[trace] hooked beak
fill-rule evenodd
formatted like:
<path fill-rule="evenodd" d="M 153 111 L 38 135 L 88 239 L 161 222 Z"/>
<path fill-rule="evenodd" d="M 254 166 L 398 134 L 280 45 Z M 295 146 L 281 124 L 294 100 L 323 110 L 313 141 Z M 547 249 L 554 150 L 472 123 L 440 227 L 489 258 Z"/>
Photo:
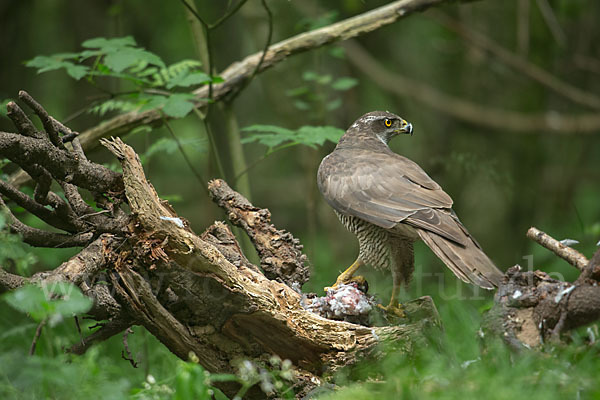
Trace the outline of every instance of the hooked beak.
<path fill-rule="evenodd" d="M 401 128 L 397 130 L 399 131 L 396 132 L 401 132 L 407 134 L 413 135 L 413 129 L 412 124 L 407 122 L 404 120 L 402 120 Z"/>

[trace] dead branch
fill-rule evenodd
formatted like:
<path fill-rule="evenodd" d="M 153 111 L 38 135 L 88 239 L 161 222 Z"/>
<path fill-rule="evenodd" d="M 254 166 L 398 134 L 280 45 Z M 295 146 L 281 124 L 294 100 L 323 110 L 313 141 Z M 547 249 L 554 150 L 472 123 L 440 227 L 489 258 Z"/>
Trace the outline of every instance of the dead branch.
<path fill-rule="evenodd" d="M 46 247 L 59 248 L 83 246 L 91 241 L 93 235 L 91 232 L 72 234 L 66 234 L 51 232 L 27 226 L 16 218 L 5 204 L 1 197 L 0 200 L 0 209 L 8 218 L 8 224 L 12 232 L 20 235 L 25 243 L 35 247 Z"/>
<path fill-rule="evenodd" d="M 541 231 L 534 227 L 531 227 L 527 232 L 527 237 L 532 240 L 533 240 L 542 246 L 548 249 L 581 271 L 584 271 L 585 267 L 588 265 L 589 261 L 586 257 L 576 250 L 563 244 L 549 235 Z"/>
<path fill-rule="evenodd" d="M 38 339 L 41 337 L 43 327 L 46 325 L 47 322 L 44 318 L 38 325 L 33 339 L 30 348 L 29 352 L 29 356 L 33 356 L 35 353 L 35 351 Z"/>
<path fill-rule="evenodd" d="M 255 207 L 244 197 L 230 188 L 225 181 L 217 179 L 210 182 L 208 186 L 212 199 L 228 213 L 228 219 L 234 224 L 242 228 L 248 235 L 256 248 L 261 261 L 261 266 L 267 278 L 281 281 L 291 286 L 295 283 L 300 287 L 308 280 L 309 274 L 306 264 L 307 258 L 302 252 L 303 246 L 288 231 L 276 229 L 270 222 L 271 215 L 268 210 Z"/>
<path fill-rule="evenodd" d="M 547 0 L 537 0 L 536 2 L 546 24 L 550 30 L 553 36 L 556 41 L 561 47 L 565 47 L 567 43 L 567 39 L 563 29 L 560 24 L 552 8 Z"/>
<path fill-rule="evenodd" d="M 0 155 L 9 159 L 23 168 L 28 168 L 37 175 L 40 174 L 33 168 L 37 165 L 44 165 L 44 170 L 48 172 L 53 178 L 77 185 L 79 187 L 95 191 L 106 192 L 112 189 L 118 189 L 121 178 L 119 174 L 104 167 L 99 168 L 97 164 L 74 157 L 67 151 L 58 136 L 55 125 L 42 107 L 24 91 L 19 92 L 19 98 L 29 105 L 40 118 L 46 129 L 46 134 L 32 133 L 33 122 L 24 122 L 22 118 L 24 114 L 14 102 L 10 102 L 6 107 L 13 113 L 16 128 L 20 135 L 0 131 Z"/>
<path fill-rule="evenodd" d="M 70 233 L 62 234 L 71 239 L 85 234 L 86 248 L 53 271 L 38 273 L 30 278 L 22 278 L 0 270 L 0 287 L 3 291 L 15 289 L 27 283 L 46 284 L 61 281 L 72 282 L 95 301 L 87 316 L 102 322 L 101 328 L 74 344 L 68 351 L 80 355 L 92 345 L 135 325 L 142 325 L 180 358 L 187 360 L 192 352 L 208 371 L 233 373 L 237 370 L 235 360 L 249 359 L 260 364 L 275 354 L 294 363 L 297 373 L 296 384 L 300 392 L 323 382 L 323 376 L 342 366 L 354 363 L 358 358 L 377 356 L 374 347 L 381 342 L 390 342 L 406 353 L 417 345 L 426 345 L 424 330 L 439 327 L 439 319 L 430 298 L 407 304 L 407 310 L 412 310 L 413 319 L 402 325 L 370 327 L 342 321 L 329 320 L 305 309 L 306 297 L 282 282 L 305 282 L 308 276 L 301 244 L 290 234 L 271 225 L 269 211 L 255 207 L 221 181 L 211 182 L 212 195 L 234 222 L 242 226 L 253 239 L 265 270 L 279 281 L 269 279 L 246 259 L 233 235 L 223 223 L 216 223 L 198 237 L 167 202 L 160 199 L 146 178 L 137 154 L 118 138 L 102 142 L 121 162 L 124 175 L 105 174 L 95 198 L 114 200 L 96 203 L 105 208 L 100 211 L 91 210 L 78 190 L 94 177 L 99 178 L 105 167 L 91 163 L 77 152 L 58 148 L 43 132 L 32 136 L 21 134 L 5 134 L 7 156 L 28 140 L 48 153 L 36 163 L 41 172 L 35 176 L 39 194 L 32 198 L 5 183 L 3 193 L 43 216 L 49 223 L 59 216 L 65 216 Z M 66 200 L 50 190 L 48 180 L 57 182 L 63 189 Z M 73 175 L 73 169 L 80 169 L 81 179 L 68 182 L 61 177 Z M 67 160 L 59 169 L 51 159 L 55 154 Z M 229 394 L 237 392 L 236 383 L 221 387 Z M 22 155 L 21 165 L 27 169 L 33 161 Z M 119 208 L 125 201 L 128 205 L 129 216 Z M 69 129 L 53 123 L 58 134 Z M 13 226 L 20 226 L 18 220 L 9 214 Z M 103 233 L 108 226 L 116 227 L 113 233 Z M 90 171 L 79 168 L 82 162 L 89 166 Z M 263 394 L 257 392 L 249 397 L 262 398 Z M 37 112 L 46 118 L 38 103 Z M 42 207 L 50 210 L 51 214 L 43 214 Z M 29 126 L 24 119 L 18 126 Z M 52 208 L 43 207 L 47 201 Z"/>
<path fill-rule="evenodd" d="M 452 31 L 471 44 L 481 49 L 494 55 L 498 60 L 550 89 L 564 97 L 574 102 L 596 110 L 600 109 L 600 97 L 594 94 L 578 88 L 568 83 L 561 80 L 547 71 L 523 58 L 514 54 L 489 38 L 480 33 L 473 31 L 463 24 L 441 13 L 436 12 L 429 15 L 436 21 L 446 28 Z"/>
<path fill-rule="evenodd" d="M 5 292 L 16 289 L 24 285 L 27 279 L 21 276 L 14 274 L 12 274 L 6 271 L 0 265 L 0 294 L 3 294 Z"/>
<path fill-rule="evenodd" d="M 145 279 L 135 271 L 142 268 L 117 268 L 120 279 L 114 282 L 122 302 L 131 307 L 130 314 L 139 316 L 143 324 L 175 353 L 184 359 L 190 350 L 194 351 L 206 368 L 219 371 L 231 369 L 221 360 L 239 357 L 251 348 L 253 356 L 274 353 L 291 360 L 311 374 L 317 373 L 313 365 L 327 365 L 340 358 L 340 352 L 365 350 L 378 341 L 375 337 L 392 337 L 408 339 L 409 333 L 423 329 L 414 326 L 371 328 L 321 318 L 303 309 L 301 295 L 284 284 L 269 279 L 249 268 L 234 265 L 211 244 L 194 235 L 183 222 L 178 223 L 172 209 L 157 198 L 154 190 L 145 178 L 139 161 L 132 149 L 117 138 L 104 143 L 123 163 L 125 193 L 140 228 L 152 232 L 151 239 L 162 246 L 163 253 L 153 261 L 158 274 L 171 285 L 155 298 Z M 226 190 L 223 182 L 213 182 L 212 191 L 221 190 L 233 197 L 221 197 L 227 204 L 240 206 L 244 199 L 236 193 Z M 201 343 L 189 335 L 187 329 L 178 326 L 185 315 L 191 330 L 204 338 Z M 240 348 L 224 349 L 216 343 L 224 339 L 242 344 Z M 180 305 L 176 310 L 163 306 L 160 297 Z M 257 209 L 246 201 L 243 209 L 253 212 Z M 161 256 L 163 261 L 170 261 L 168 268 L 161 266 Z M 225 296 L 228 300 L 224 303 L 219 296 Z M 277 336 L 277 341 L 265 340 Z M 221 348 L 221 352 L 215 352 L 214 347 Z M 240 202 L 231 202 L 234 197 Z M 194 315 L 188 316 L 191 309 Z"/>
<path fill-rule="evenodd" d="M 561 334 L 581 326 L 591 323 L 600 319 L 600 286 L 588 285 L 576 285 L 550 278 L 547 274 L 541 271 L 522 271 L 519 265 L 508 269 L 506 281 L 498 290 L 495 297 L 495 303 L 487 318 L 485 325 L 488 331 L 496 337 L 501 337 L 515 349 L 521 349 L 525 346 L 531 348 L 539 346 L 549 340 L 558 340 Z"/>
<path fill-rule="evenodd" d="M 589 280 L 593 280 L 587 283 L 591 284 L 595 284 L 600 281 L 600 248 L 594 255 L 587 265 L 586 265 L 581 274 L 576 281 L 575 284 L 582 284 Z"/>
<path fill-rule="evenodd" d="M 101 327 L 83 339 L 82 341 L 75 344 L 68 349 L 67 352 L 79 355 L 84 354 L 92 345 L 106 340 L 122 332 L 131 326 L 131 322 L 128 322 L 126 318 L 115 318 L 114 320 L 99 326 Z"/>
<path fill-rule="evenodd" d="M 460 98 L 443 93 L 430 86 L 391 72 L 384 67 L 362 47 L 355 42 L 349 41 L 343 44 L 349 61 L 376 83 L 380 87 L 389 92 L 421 102 L 445 114 L 477 125 L 503 131 L 511 131 L 527 133 L 591 134 L 600 131 L 600 117 L 597 113 L 576 115 L 566 115 L 551 111 L 541 114 L 527 114 L 519 112 L 495 109 L 469 102 Z"/>
<path fill-rule="evenodd" d="M 132 331 L 131 328 L 127 328 L 123 334 L 122 341 L 124 348 L 124 349 L 121 354 L 121 357 L 126 360 L 129 361 L 133 368 L 137 368 L 138 367 L 138 363 L 134 360 L 133 356 L 129 348 L 128 340 L 128 335 L 133 333 L 133 329 Z"/>
<path fill-rule="evenodd" d="M 263 51 L 258 52 L 230 65 L 217 75 L 223 78 L 224 82 L 212 86 L 212 100 L 218 100 L 222 99 L 234 91 L 256 73 L 260 73 L 293 55 L 314 49 L 337 41 L 341 41 L 367 33 L 393 23 L 415 12 L 422 11 L 430 7 L 447 2 L 449 0 L 399 0 L 357 16 L 308 32 L 300 34 L 270 46 L 264 57 L 259 69 L 256 68 L 263 56 Z M 84 149 L 89 150 L 96 147 L 101 138 L 124 135 L 139 126 L 148 125 L 153 127 L 161 125 L 163 121 L 163 114 L 156 110 L 141 112 L 130 112 L 117 116 L 95 127 L 82 132 L 78 137 Z M 197 99 L 196 106 L 201 107 L 206 106 L 206 100 L 209 96 L 209 88 L 205 86 L 193 92 Z M 29 181 L 29 177 L 21 171 L 11 176 L 10 183 L 17 187 Z"/>
<path fill-rule="evenodd" d="M 564 245 L 533 227 L 526 232 L 528 237 L 550 250 L 582 271 L 580 277 L 573 283 L 553 279 L 543 271 L 524 271 L 517 265 L 509 269 L 495 296 L 494 305 L 488 314 L 483 327 L 495 337 L 501 337 L 515 350 L 537 347 L 549 340 L 556 342 L 561 340 L 561 336 L 570 330 L 592 323 L 600 319 L 600 287 L 597 280 L 600 275 L 600 249 L 589 262 L 582 254 Z"/>
<path fill-rule="evenodd" d="M 50 116 L 43 107 L 32 98 L 28 93 L 21 91 L 18 96 L 41 118 L 46 131 L 37 131 L 33 123 L 15 102 L 8 103 L 9 113 L 18 133 L 0 132 L 0 157 L 9 159 L 25 170 L 35 183 L 35 190 L 32 198 L 6 182 L 0 182 L 0 194 L 38 217 L 49 225 L 67 233 L 53 232 L 27 226 L 15 217 L 0 197 L 0 208 L 7 215 L 11 230 L 21 235 L 26 243 L 34 246 L 57 247 L 85 246 L 100 234 L 107 232 L 124 236 L 128 219 L 119 209 L 120 197 L 123 190 L 122 176 L 98 164 L 88 161 L 75 140 L 71 151 L 65 147 L 59 133 L 74 134 L 71 130 Z M 88 205 L 80 193 L 79 189 L 87 189 L 94 197 L 98 206 L 104 208 L 100 212 Z M 59 195 L 50 189 L 54 181 L 62 188 L 66 201 Z"/>

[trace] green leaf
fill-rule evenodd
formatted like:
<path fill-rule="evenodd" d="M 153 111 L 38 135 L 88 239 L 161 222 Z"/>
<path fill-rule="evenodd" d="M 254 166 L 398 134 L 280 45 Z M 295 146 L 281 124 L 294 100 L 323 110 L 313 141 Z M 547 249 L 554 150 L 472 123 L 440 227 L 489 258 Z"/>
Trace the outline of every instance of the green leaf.
<path fill-rule="evenodd" d="M 324 85 L 329 84 L 332 80 L 333 79 L 331 75 L 327 74 L 326 75 L 322 75 L 318 77 L 317 82 L 318 83 L 322 85 Z"/>
<path fill-rule="evenodd" d="M 242 128 L 242 131 L 253 132 L 267 132 L 290 136 L 294 134 L 294 131 L 284 128 L 278 126 L 270 125 L 263 125 L 257 124 L 259 125 L 253 125 L 246 127 Z"/>
<path fill-rule="evenodd" d="M 131 130 L 129 134 L 132 135 L 139 133 L 148 133 L 152 131 L 152 127 L 148 125 L 140 125 Z"/>
<path fill-rule="evenodd" d="M 194 106 L 193 102 L 194 96 L 190 94 L 177 93 L 169 96 L 162 109 L 165 114 L 172 117 L 177 118 L 181 118 L 186 116 L 189 112 L 193 110 Z"/>
<path fill-rule="evenodd" d="M 124 47 L 131 46 L 136 46 L 135 39 L 131 36 L 126 36 L 126 37 L 106 39 L 107 38 L 101 37 L 86 40 L 82 43 L 82 47 L 89 48 L 100 48 L 105 52 L 118 50 Z"/>
<path fill-rule="evenodd" d="M 186 87 L 204 84 L 211 82 L 211 77 L 207 74 L 203 72 L 188 73 L 181 74 L 169 80 L 166 85 L 167 89 L 170 89 L 176 86 L 182 87 Z"/>
<path fill-rule="evenodd" d="M 141 106 L 139 110 L 141 112 L 150 110 L 162 107 L 167 102 L 167 98 L 166 96 L 158 95 L 148 95 L 143 99 L 143 103 Z"/>
<path fill-rule="evenodd" d="M 249 135 L 241 140 L 242 144 L 257 142 L 269 148 L 269 150 L 286 142 L 292 141 L 295 134 L 295 132 L 281 127 L 270 125 L 254 125 L 243 128 L 242 131 L 250 132 L 254 132 L 253 134 Z"/>
<path fill-rule="evenodd" d="M 315 145 L 322 146 L 327 141 L 337 143 L 344 132 L 342 129 L 330 126 L 303 126 L 297 131 L 296 140 L 298 143 L 314 147 Z"/>
<path fill-rule="evenodd" d="M 0 266 L 13 265 L 18 273 L 23 275 L 28 274 L 31 266 L 36 262 L 36 258 L 31 252 L 28 246 L 24 245 L 19 235 L 13 234 L 7 231 L 7 222 L 6 217 L 3 212 L 0 212 Z M 17 207 L 13 208 L 13 212 L 17 212 Z"/>
<path fill-rule="evenodd" d="M 330 111 L 334 110 L 338 108 L 342 105 L 342 100 L 339 98 L 338 98 L 331 101 L 326 104 L 326 108 L 329 112 Z"/>
<path fill-rule="evenodd" d="M 4 297 L 5 301 L 11 306 L 19 311 L 30 314 L 35 320 L 40 321 L 46 317 L 47 312 L 48 302 L 44 293 L 40 287 L 33 285 L 27 285 L 8 293 Z"/>
<path fill-rule="evenodd" d="M 102 116 L 109 112 L 114 111 L 126 112 L 134 110 L 139 107 L 140 104 L 125 100 L 111 99 L 91 108 L 90 108 L 89 112 Z"/>
<path fill-rule="evenodd" d="M 313 81 L 318 79 L 319 75 L 313 71 L 305 71 L 302 76 L 303 80 L 308 81 Z"/>
<path fill-rule="evenodd" d="M 336 90 L 344 91 L 349 89 L 357 85 L 359 83 L 356 79 L 348 77 L 342 77 L 337 79 L 332 83 L 331 87 Z"/>
<path fill-rule="evenodd" d="M 67 74 L 76 80 L 78 80 L 82 78 L 88 74 L 89 70 L 90 69 L 86 66 L 82 65 L 68 65 L 67 64 L 66 69 Z"/>
<path fill-rule="evenodd" d="M 64 64 L 62 64 L 64 60 L 55 56 L 37 56 L 32 59 L 25 62 L 26 67 L 38 68 L 38 73 L 52 70 L 62 68 Z"/>
<path fill-rule="evenodd" d="M 232 374 L 210 374 L 208 379 L 212 382 L 221 382 L 234 381 L 232 382 L 238 381 L 238 379 L 236 375 Z"/>
<path fill-rule="evenodd" d="M 113 52 L 109 52 L 104 58 L 104 63 L 108 67 L 116 72 L 121 72 L 127 68 L 137 65 L 139 63 L 144 61 L 148 63 L 160 66 L 164 66 L 164 64 L 158 56 L 152 53 L 139 48 L 132 48 L 126 47 Z"/>
<path fill-rule="evenodd" d="M 187 363 L 179 362 L 177 374 L 175 378 L 174 385 L 175 392 L 172 398 L 174 400 L 185 400 L 189 399 L 208 400 L 212 398 L 210 388 L 206 381 L 206 377 L 205 370 L 200 365 L 189 362 Z"/>
<path fill-rule="evenodd" d="M 93 303 L 91 299 L 82 294 L 78 287 L 70 283 L 64 282 L 57 282 L 59 283 L 49 284 L 42 287 L 49 290 L 47 293 L 51 293 L 55 296 L 60 296 L 60 299 L 54 299 L 50 300 L 55 303 L 55 312 L 64 316 L 71 316 L 75 314 L 80 314 L 89 311 Z"/>
<path fill-rule="evenodd" d="M 66 61 L 62 58 L 64 54 L 60 55 L 46 56 L 37 56 L 31 60 L 28 61 L 24 64 L 29 67 L 37 68 L 39 73 L 41 73 L 64 68 L 69 75 L 75 79 L 78 80 L 85 76 L 89 70 L 87 66 L 75 64 L 70 61 Z"/>
<path fill-rule="evenodd" d="M 229 399 L 222 391 L 217 388 L 213 388 L 213 395 L 215 400 L 229 400 Z"/>
<path fill-rule="evenodd" d="M 303 80 L 308 81 L 315 81 L 320 84 L 329 84 L 332 80 L 332 76 L 328 74 L 322 75 L 317 73 L 313 71 L 305 71 L 303 74 Z"/>
<path fill-rule="evenodd" d="M 300 87 L 288 90 L 285 92 L 286 96 L 293 97 L 301 96 L 310 92 L 309 88 L 306 86 L 302 86 Z"/>
<path fill-rule="evenodd" d="M 244 131 L 256 132 L 242 139 L 240 143 L 244 144 L 253 142 L 257 142 L 268 147 L 269 150 L 286 142 L 292 141 L 294 136 L 295 132 L 281 127 L 269 125 L 255 125 L 241 129 Z M 264 133 L 257 133 L 259 132 L 266 132 Z"/>
<path fill-rule="evenodd" d="M 310 109 L 310 104 L 304 101 L 300 100 L 297 100 L 293 102 L 294 106 L 300 110 L 301 110 L 305 111 Z"/>
<path fill-rule="evenodd" d="M 64 317 L 87 312 L 92 306 L 92 300 L 82 294 L 79 288 L 68 282 L 54 282 L 41 286 L 31 285 L 27 285 L 8 293 L 3 296 L 9 305 L 18 310 L 27 313 L 35 320 L 39 322 L 47 318 L 50 325 L 54 325 Z"/>
<path fill-rule="evenodd" d="M 270 152 L 278 146 L 302 144 L 314 148 L 318 145 L 322 145 L 327 141 L 337 142 L 344 132 L 343 130 L 329 126 L 304 126 L 296 131 L 294 131 L 276 126 L 268 125 L 254 125 L 241 130 L 255 133 L 246 137 L 241 140 L 242 144 L 257 142 L 268 147 Z"/>
<path fill-rule="evenodd" d="M 157 55 L 142 48 L 136 47 L 136 43 L 132 36 L 107 39 L 102 37 L 87 40 L 82 43 L 83 47 L 97 50 L 88 50 L 81 53 L 82 57 L 86 58 L 94 56 L 104 56 L 103 63 L 113 71 L 119 73 L 130 67 L 137 67 L 137 72 L 141 71 L 149 64 L 156 65 L 164 68 L 165 64 Z"/>

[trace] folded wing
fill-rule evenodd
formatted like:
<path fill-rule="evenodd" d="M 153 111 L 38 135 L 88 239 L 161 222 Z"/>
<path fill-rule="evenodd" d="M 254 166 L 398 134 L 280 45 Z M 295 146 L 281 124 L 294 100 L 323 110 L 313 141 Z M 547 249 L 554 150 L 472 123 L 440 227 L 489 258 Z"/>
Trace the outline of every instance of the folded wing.
<path fill-rule="evenodd" d="M 502 275 L 463 226 L 451 209 L 453 202 L 449 195 L 414 162 L 393 152 L 362 152 L 350 149 L 337 150 L 324 159 L 319 168 L 318 179 L 319 188 L 328 203 L 340 213 L 355 216 L 386 229 L 391 229 L 399 223 L 410 225 L 442 261 L 462 280 L 487 288 L 497 286 Z"/>

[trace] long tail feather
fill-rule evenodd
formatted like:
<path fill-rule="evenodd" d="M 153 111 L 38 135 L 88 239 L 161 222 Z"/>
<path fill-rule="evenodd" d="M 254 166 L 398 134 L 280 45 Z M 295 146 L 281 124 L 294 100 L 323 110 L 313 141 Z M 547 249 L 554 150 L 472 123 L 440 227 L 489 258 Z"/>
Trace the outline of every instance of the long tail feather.
<path fill-rule="evenodd" d="M 466 282 L 474 284 L 487 289 L 492 289 L 498 286 L 503 276 L 501 272 L 467 233 L 464 233 L 464 239 L 465 246 L 455 243 L 436 234 L 422 229 L 416 229 L 420 237 L 430 248 L 453 272 L 457 277 Z"/>

